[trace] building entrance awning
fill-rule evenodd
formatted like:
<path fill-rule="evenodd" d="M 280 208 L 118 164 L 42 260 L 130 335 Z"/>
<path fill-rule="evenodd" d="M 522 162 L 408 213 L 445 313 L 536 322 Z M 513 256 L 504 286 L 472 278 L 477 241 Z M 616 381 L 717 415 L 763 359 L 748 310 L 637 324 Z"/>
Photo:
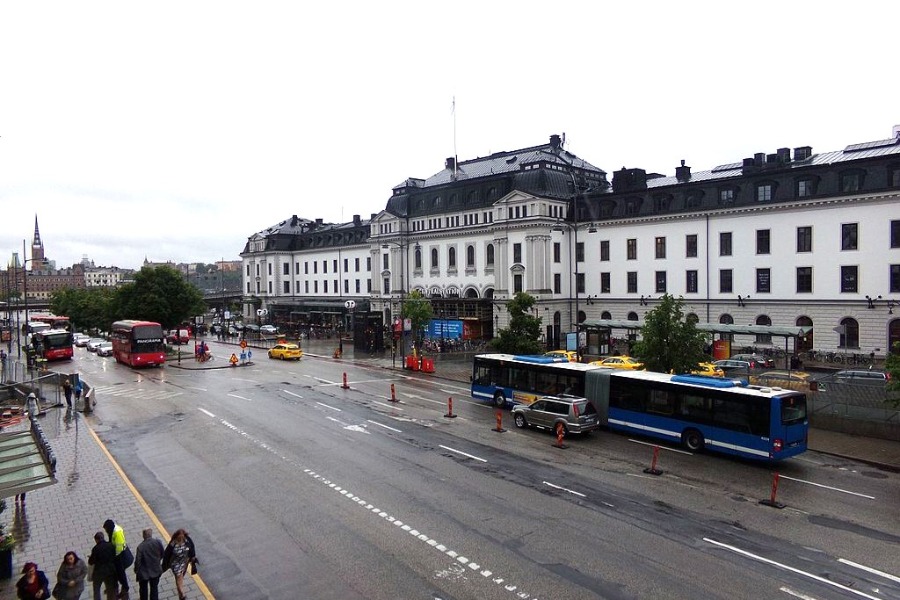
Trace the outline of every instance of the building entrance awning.
<path fill-rule="evenodd" d="M 55 484 L 55 459 L 47 447 L 46 451 L 42 445 L 47 443 L 40 428 L 27 430 L 11 432 L 0 432 L 0 498 L 6 498 Z"/>

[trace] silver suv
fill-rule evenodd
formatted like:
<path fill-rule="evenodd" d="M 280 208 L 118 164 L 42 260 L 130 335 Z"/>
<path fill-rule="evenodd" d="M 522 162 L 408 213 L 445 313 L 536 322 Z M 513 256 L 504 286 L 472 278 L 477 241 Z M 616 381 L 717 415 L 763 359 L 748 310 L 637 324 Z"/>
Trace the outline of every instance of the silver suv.
<path fill-rule="evenodd" d="M 557 396 L 546 396 L 539 399 L 530 405 L 521 404 L 514 406 L 511 412 L 516 426 L 523 429 L 530 425 L 549 429 L 555 432 L 558 426 L 562 426 L 564 435 L 571 433 L 583 433 L 599 428 L 599 419 L 595 408 L 586 398 L 562 394 Z"/>
<path fill-rule="evenodd" d="M 890 375 L 888 372 L 873 370 L 839 370 L 834 375 L 834 380 L 838 382 L 865 385 L 883 385 L 890 381 Z"/>

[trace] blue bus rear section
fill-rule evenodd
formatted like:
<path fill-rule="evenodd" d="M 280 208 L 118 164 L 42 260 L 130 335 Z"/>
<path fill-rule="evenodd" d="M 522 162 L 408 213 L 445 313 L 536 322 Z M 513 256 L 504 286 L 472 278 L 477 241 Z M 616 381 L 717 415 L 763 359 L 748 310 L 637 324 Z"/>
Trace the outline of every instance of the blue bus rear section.
<path fill-rule="evenodd" d="M 633 433 L 681 444 L 694 452 L 703 449 L 762 461 L 776 461 L 800 454 L 807 449 L 808 423 L 805 395 L 796 391 L 749 386 L 742 381 L 691 375 L 672 375 L 642 371 L 620 371 L 576 363 L 549 363 L 530 357 L 494 354 L 476 356 L 472 381 L 472 397 L 501 406 L 509 406 L 520 403 L 529 404 L 544 395 L 567 393 L 585 397 L 593 403 L 602 423 L 610 429 Z"/>

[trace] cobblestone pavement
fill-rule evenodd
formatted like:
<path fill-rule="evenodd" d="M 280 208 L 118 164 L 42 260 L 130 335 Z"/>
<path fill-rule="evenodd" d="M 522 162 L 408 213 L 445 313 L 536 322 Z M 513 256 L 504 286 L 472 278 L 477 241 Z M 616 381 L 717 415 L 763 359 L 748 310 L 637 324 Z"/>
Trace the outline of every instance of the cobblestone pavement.
<path fill-rule="evenodd" d="M 110 517 L 124 527 L 129 545 L 134 549 L 140 541 L 142 529 L 149 527 L 166 543 L 170 533 L 157 519 L 110 455 L 91 427 L 91 417 L 59 406 L 49 409 L 40 422 L 57 458 L 56 484 L 28 494 L 25 506 L 17 506 L 12 498 L 7 499 L 8 509 L 1 517 L 18 540 L 13 555 L 13 579 L 0 580 L 0 598 L 14 598 L 14 585 L 25 562 L 35 561 L 54 584 L 56 572 L 65 552 L 73 550 L 86 559 L 93 544 L 92 537 Z M 862 461 L 900 472 L 900 442 L 855 436 L 814 429 L 810 431 L 809 446 L 814 450 Z M 304 351 L 311 356 L 364 364 L 388 370 L 401 370 L 402 360 L 387 353 L 355 357 L 351 344 L 345 343 L 342 359 L 331 358 L 337 346 L 337 340 L 303 340 Z M 436 357 L 436 373 L 420 375 L 468 383 L 471 371 L 471 357 L 462 355 Z M 170 364 L 169 368 L 230 368 L 227 358 L 238 347 L 210 340 L 213 353 L 220 359 L 207 363 L 197 363 L 190 359 Z M 188 576 L 185 581 L 189 599 L 213 598 L 201 578 Z M 164 600 L 175 600 L 177 596 L 172 573 L 164 573 L 160 583 L 160 597 Z M 256 348 L 256 360 L 264 360 L 265 348 Z M 137 598 L 137 583 L 131 583 L 131 598 Z M 83 598 L 91 598 L 89 582 Z M 27 421 L 7 430 L 27 427 Z"/>

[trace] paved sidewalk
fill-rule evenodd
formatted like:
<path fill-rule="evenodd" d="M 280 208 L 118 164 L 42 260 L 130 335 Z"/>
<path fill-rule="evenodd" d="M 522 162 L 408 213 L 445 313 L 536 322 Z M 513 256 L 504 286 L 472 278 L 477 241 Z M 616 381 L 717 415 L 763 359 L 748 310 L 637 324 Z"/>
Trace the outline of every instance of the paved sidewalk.
<path fill-rule="evenodd" d="M 92 537 L 110 517 L 124 527 L 129 545 L 134 549 L 141 540 L 141 530 L 150 526 L 164 543 L 168 541 L 168 534 L 112 459 L 91 427 L 92 417 L 60 407 L 48 408 L 40 423 L 57 457 L 57 484 L 29 493 L 25 507 L 17 506 L 12 498 L 7 499 L 8 509 L 0 516 L 18 540 L 13 557 L 13 579 L 0 581 L 0 598 L 14 598 L 14 585 L 25 562 L 34 561 L 45 571 L 53 586 L 59 565 L 66 551 L 73 550 L 86 559 L 93 544 Z M 814 450 L 861 461 L 900 473 L 900 442 L 860 437 L 814 429 L 810 433 L 809 446 Z M 345 342 L 343 358 L 333 359 L 332 354 L 337 345 L 336 341 L 303 341 L 304 351 L 311 356 L 397 371 L 401 370 L 400 356 L 393 360 L 390 354 L 355 357 L 351 345 Z M 439 356 L 436 362 L 436 373 L 421 376 L 447 379 L 460 383 L 469 383 L 471 363 L 470 357 Z M 217 358 L 228 352 L 225 358 L 207 364 L 184 359 L 181 364 L 170 364 L 169 368 L 195 369 L 227 368 L 231 346 L 209 340 Z M 201 580 L 187 576 L 186 583 L 189 599 L 213 598 Z M 177 600 L 173 576 L 167 571 L 160 581 L 160 597 L 164 600 Z M 254 358 L 257 362 L 266 360 L 264 349 L 256 349 Z M 137 583 L 132 582 L 130 598 L 137 599 Z M 81 597 L 91 598 L 91 583 Z M 28 427 L 24 421 L 9 431 Z M 166 524 L 170 532 L 180 524 Z M 133 569 L 128 572 L 133 580 Z"/>

